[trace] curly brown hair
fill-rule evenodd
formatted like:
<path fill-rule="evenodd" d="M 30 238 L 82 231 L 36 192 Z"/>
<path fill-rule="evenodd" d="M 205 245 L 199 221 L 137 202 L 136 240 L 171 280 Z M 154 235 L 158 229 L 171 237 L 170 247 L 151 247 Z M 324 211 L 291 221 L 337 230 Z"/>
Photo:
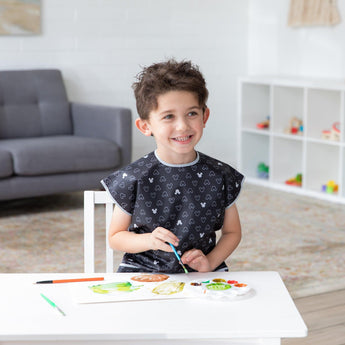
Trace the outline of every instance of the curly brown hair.
<path fill-rule="evenodd" d="M 149 119 L 149 115 L 151 111 L 157 109 L 158 106 L 157 97 L 170 91 L 188 91 L 194 93 L 198 98 L 199 104 L 205 111 L 208 94 L 205 80 L 198 66 L 194 65 L 191 61 L 184 61 L 178 62 L 173 59 L 171 59 L 165 62 L 156 63 L 144 68 L 137 76 L 137 81 L 131 86 L 133 87 L 136 100 L 137 111 L 141 119 L 145 120 Z"/>

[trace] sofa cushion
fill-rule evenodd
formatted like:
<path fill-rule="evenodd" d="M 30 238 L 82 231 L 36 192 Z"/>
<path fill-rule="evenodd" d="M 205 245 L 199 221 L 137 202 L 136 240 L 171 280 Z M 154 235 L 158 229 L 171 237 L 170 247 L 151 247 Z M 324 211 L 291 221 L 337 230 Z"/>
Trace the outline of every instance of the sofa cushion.
<path fill-rule="evenodd" d="M 51 136 L 44 137 L 20 139 L 0 140 L 0 149 L 4 149 L 10 152 L 13 158 L 14 171 L 16 175 L 25 175 L 30 176 L 51 174 L 101 170 L 115 168 L 121 164 L 121 159 L 119 147 L 113 142 L 103 139 L 82 137 L 70 136 Z"/>
<path fill-rule="evenodd" d="M 0 147 L 0 178 L 4 178 L 13 175 L 13 167 L 11 154 L 7 151 L 3 150 L 2 151 Z"/>
<path fill-rule="evenodd" d="M 61 73 L 59 70 L 20 70 L 16 71 L 0 71 L 0 138 L 6 139 L 11 138 L 32 137 L 43 136 L 72 134 L 72 122 L 69 109 L 69 105 L 66 92 Z"/>

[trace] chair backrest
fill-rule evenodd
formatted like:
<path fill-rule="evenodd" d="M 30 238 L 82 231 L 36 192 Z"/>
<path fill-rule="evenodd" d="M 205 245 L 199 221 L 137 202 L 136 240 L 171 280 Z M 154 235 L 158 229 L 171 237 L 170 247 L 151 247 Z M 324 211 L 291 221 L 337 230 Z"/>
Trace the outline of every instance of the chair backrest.
<path fill-rule="evenodd" d="M 108 231 L 114 207 L 114 202 L 106 191 L 84 191 L 84 273 L 91 273 L 95 272 L 95 204 L 105 204 L 105 216 L 106 222 L 105 233 L 106 272 L 109 273 L 113 273 L 113 250 L 109 247 L 108 238 Z"/>

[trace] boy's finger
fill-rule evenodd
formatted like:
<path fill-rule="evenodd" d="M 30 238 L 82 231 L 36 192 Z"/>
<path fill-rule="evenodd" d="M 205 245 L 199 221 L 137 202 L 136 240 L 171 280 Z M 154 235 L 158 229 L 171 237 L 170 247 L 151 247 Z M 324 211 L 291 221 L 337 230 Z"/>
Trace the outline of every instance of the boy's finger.
<path fill-rule="evenodd" d="M 192 250 L 185 252 L 181 259 L 186 261 L 187 262 L 191 262 L 198 258 L 200 258 L 204 256 L 204 254 L 199 250 L 192 249 Z"/>
<path fill-rule="evenodd" d="M 162 233 L 162 239 L 163 241 L 168 242 L 175 246 L 175 247 L 178 246 L 179 240 L 171 231 L 167 230 L 165 231 L 167 232 Z"/>
<path fill-rule="evenodd" d="M 175 234 L 174 234 L 169 230 L 164 228 L 160 228 L 161 239 L 166 242 L 168 242 L 174 245 L 175 246 L 177 246 L 179 242 L 179 240 Z"/>
<path fill-rule="evenodd" d="M 160 240 L 165 243 L 170 243 L 175 246 L 178 246 L 178 239 L 175 238 L 177 237 L 168 236 L 170 235 L 163 235 L 159 237 Z"/>
<path fill-rule="evenodd" d="M 169 246 L 171 245 L 169 245 L 164 242 L 162 242 L 162 245 L 160 249 L 163 251 L 169 252 L 173 252 L 173 249 Z"/>

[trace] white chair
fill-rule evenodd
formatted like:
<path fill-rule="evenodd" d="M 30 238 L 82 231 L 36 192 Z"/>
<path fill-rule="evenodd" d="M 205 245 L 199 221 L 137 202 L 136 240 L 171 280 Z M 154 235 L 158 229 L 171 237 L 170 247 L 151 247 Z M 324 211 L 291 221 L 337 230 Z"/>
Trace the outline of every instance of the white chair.
<path fill-rule="evenodd" d="M 114 202 L 106 191 L 84 191 L 84 273 L 95 273 L 95 204 L 105 204 L 105 216 L 106 222 L 105 233 L 106 271 L 108 273 L 113 273 L 113 250 L 109 246 L 107 238 L 108 238 L 108 230 L 109 228 L 114 206 Z"/>

